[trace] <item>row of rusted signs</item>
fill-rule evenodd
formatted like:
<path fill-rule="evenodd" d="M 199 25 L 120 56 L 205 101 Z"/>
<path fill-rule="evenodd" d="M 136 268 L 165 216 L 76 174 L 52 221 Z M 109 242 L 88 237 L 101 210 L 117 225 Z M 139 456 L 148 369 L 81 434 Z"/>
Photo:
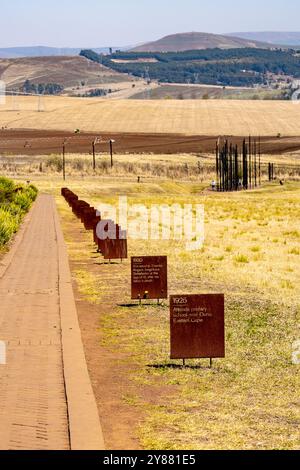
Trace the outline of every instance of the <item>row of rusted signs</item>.
<path fill-rule="evenodd" d="M 225 307 L 223 294 L 208 294 L 188 295 L 170 295 L 170 325 L 171 359 L 220 358 L 225 357 Z M 168 299 L 168 261 L 166 256 L 137 256 L 131 258 L 131 296 L 132 300 Z M 117 235 L 115 239 L 106 238 L 102 240 L 98 235 L 97 226 L 101 222 L 102 227 L 113 225 L 112 221 L 102 221 L 99 212 L 84 201 L 79 200 L 78 196 L 68 189 L 63 187 L 62 194 L 76 215 L 84 225 L 86 230 L 93 230 L 94 240 L 105 259 L 127 259 L 127 239 L 119 226 L 115 224 Z"/>
<path fill-rule="evenodd" d="M 95 208 L 90 206 L 86 201 L 80 200 L 76 194 L 67 188 L 62 188 L 61 193 L 68 203 L 74 213 L 81 221 L 83 223 L 86 230 L 93 231 L 93 235 L 94 241 L 98 248 L 98 250 L 103 256 L 105 260 L 111 260 L 118 259 L 122 260 L 128 258 L 127 249 L 127 239 L 126 232 L 122 231 L 121 227 L 110 220 L 102 220 L 101 215 Z M 101 232 L 104 236 L 99 237 L 99 225 L 101 222 Z M 113 237 L 109 237 L 109 233 L 114 233 Z"/>

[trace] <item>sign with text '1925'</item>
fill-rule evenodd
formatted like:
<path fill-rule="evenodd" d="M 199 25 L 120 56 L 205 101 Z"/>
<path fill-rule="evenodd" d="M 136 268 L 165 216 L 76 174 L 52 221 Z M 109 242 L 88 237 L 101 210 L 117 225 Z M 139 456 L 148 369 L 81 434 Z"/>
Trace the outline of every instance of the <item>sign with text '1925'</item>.
<path fill-rule="evenodd" d="M 168 295 L 167 274 L 167 256 L 150 256 L 146 257 L 131 257 L 131 289 L 132 299 L 136 300 L 139 299 L 166 299 Z"/>
<path fill-rule="evenodd" d="M 208 294 L 206 295 L 179 295 L 170 297 L 170 317 L 171 339 L 171 359 L 215 358 L 225 358 L 225 330 L 224 307 L 224 294 Z"/>

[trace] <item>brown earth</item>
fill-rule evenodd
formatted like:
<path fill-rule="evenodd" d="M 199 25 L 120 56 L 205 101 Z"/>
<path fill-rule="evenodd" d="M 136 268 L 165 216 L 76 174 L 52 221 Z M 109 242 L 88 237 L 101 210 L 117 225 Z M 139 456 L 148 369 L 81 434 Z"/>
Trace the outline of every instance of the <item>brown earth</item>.
<path fill-rule="evenodd" d="M 92 141 L 97 137 L 101 136 L 104 143 L 98 144 L 96 148 L 96 152 L 107 152 L 109 138 L 115 140 L 114 151 L 118 153 L 149 153 L 160 154 L 197 153 L 201 152 L 205 153 L 214 152 L 218 136 L 188 136 L 181 134 L 137 133 L 86 133 L 74 134 L 73 132 L 61 131 L 28 130 L 20 129 L 2 129 L 0 132 L 0 152 L 3 154 L 22 155 L 45 155 L 59 153 L 62 151 L 62 146 L 63 142 L 67 137 L 67 153 L 91 153 L 92 149 Z M 270 136 L 261 138 L 261 149 L 264 154 L 282 154 L 300 150 L 300 136 L 288 137 L 283 136 L 279 138 Z M 234 137 L 228 136 L 231 142 L 241 144 L 243 137 Z"/>
<path fill-rule="evenodd" d="M 113 352 L 101 346 L 102 335 L 100 329 L 99 318 L 105 314 L 106 310 L 113 308 L 113 296 L 110 291 L 109 298 L 105 297 L 105 302 L 100 305 L 93 305 L 82 299 L 75 281 L 72 286 L 75 293 L 76 304 L 88 368 L 98 408 L 106 449 L 115 450 L 137 450 L 141 449 L 139 442 L 135 434 L 136 429 L 142 418 L 138 409 L 125 403 L 123 399 L 131 390 L 129 375 L 134 372 L 134 366 L 130 368 L 124 364 L 124 354 Z M 103 276 L 107 276 L 108 266 L 102 266 Z M 78 269 L 78 263 L 74 262 L 70 264 L 72 270 Z M 90 262 L 86 267 L 90 273 L 94 271 Z M 138 393 L 143 393 L 141 388 Z"/>

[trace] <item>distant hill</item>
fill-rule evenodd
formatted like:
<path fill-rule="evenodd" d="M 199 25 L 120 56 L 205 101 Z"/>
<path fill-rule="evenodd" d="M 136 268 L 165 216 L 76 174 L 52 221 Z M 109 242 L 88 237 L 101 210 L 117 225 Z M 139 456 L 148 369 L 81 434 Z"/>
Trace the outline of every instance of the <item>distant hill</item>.
<path fill-rule="evenodd" d="M 61 56 L 75 56 L 79 54 L 82 48 L 60 48 L 41 46 L 34 46 L 32 47 L 20 47 L 4 48 L 0 48 L 0 58 L 10 58 L 33 57 Z M 99 48 L 92 48 L 98 53 L 109 53 L 109 47 L 101 47 Z M 128 48 L 112 47 L 113 51 L 120 50 L 127 50 L 130 46 L 126 47 Z"/>
<path fill-rule="evenodd" d="M 236 33 L 231 33 L 225 36 L 233 37 L 237 36 L 241 38 L 249 40 L 262 41 L 266 43 L 288 46 L 300 46 L 300 32 L 242 32 Z"/>
<path fill-rule="evenodd" d="M 191 32 L 187 33 L 180 33 L 167 36 L 157 41 L 151 42 L 136 47 L 130 50 L 136 52 L 178 52 L 192 50 L 198 50 L 212 48 L 230 49 L 237 48 L 270 48 L 269 44 L 241 38 L 198 32 Z"/>
<path fill-rule="evenodd" d="M 92 86 L 98 84 L 109 82 L 109 83 L 125 81 L 129 78 L 109 69 L 100 64 L 89 61 L 83 57 L 78 56 L 52 57 L 38 57 L 10 59 L 0 59 L 0 80 L 4 81 L 8 90 L 16 90 L 20 91 L 27 79 L 34 85 L 52 83 L 58 84 L 65 88 L 72 87 Z"/>

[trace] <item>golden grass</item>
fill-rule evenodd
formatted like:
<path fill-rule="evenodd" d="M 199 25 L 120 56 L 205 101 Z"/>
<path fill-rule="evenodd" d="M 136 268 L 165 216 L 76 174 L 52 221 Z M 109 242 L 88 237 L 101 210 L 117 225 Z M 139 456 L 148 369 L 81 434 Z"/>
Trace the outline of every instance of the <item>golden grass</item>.
<path fill-rule="evenodd" d="M 276 135 L 280 133 L 287 136 L 299 135 L 300 107 L 293 102 L 283 101 L 195 100 L 160 100 L 156 101 L 122 100 L 109 101 L 101 99 L 89 99 L 54 97 L 44 97 L 44 103 L 45 111 L 38 113 L 38 97 L 21 97 L 17 98 L 7 97 L 6 105 L 0 107 L 0 118 L 1 126 L 12 128 L 55 129 L 74 130 L 79 128 L 83 131 L 101 132 L 143 132 L 174 133 L 212 135 Z"/>
<path fill-rule="evenodd" d="M 114 154 L 114 165 L 111 169 L 110 156 L 106 153 L 98 154 L 96 160 L 96 170 L 94 171 L 92 165 L 92 156 L 87 154 L 67 154 L 66 156 L 66 171 L 67 179 L 77 177 L 87 178 L 96 177 L 121 177 L 137 181 L 139 176 L 141 183 L 158 180 L 181 181 L 191 181 L 208 186 L 216 178 L 215 169 L 215 156 L 207 154 L 178 154 L 174 155 L 158 154 Z M 38 176 L 43 179 L 47 176 L 51 178 L 56 175 L 62 177 L 62 154 L 52 155 L 21 156 L 7 155 L 0 158 L 0 170 L 1 174 L 16 178 L 27 177 L 32 179 Z M 275 171 L 277 180 L 300 180 L 299 154 L 295 152 L 282 155 L 262 155 L 262 182 L 268 181 L 268 161 L 275 162 Z"/>
<path fill-rule="evenodd" d="M 140 410 L 141 422 L 135 432 L 145 449 L 298 449 L 300 436 L 299 367 L 291 364 L 292 343 L 300 337 L 300 272 L 299 268 L 300 206 L 300 184 L 293 182 L 281 187 L 272 183 L 257 191 L 229 194 L 200 194 L 193 182 L 159 181 L 146 183 L 142 186 L 124 179 L 74 179 L 68 181 L 68 186 L 94 205 L 100 202 L 115 202 L 119 194 L 128 195 L 130 202 L 149 205 L 153 203 L 204 203 L 206 218 L 206 235 L 204 248 L 197 252 L 186 252 L 184 243 L 175 241 L 163 242 L 139 241 L 129 242 L 129 255 L 150 254 L 168 254 L 170 294 L 187 293 L 224 292 L 226 297 L 226 335 L 227 351 L 225 360 L 216 360 L 213 370 L 207 369 L 207 361 L 189 361 L 189 365 L 201 365 L 200 368 L 169 368 L 169 307 L 146 306 L 129 310 L 116 304 L 129 301 L 130 269 L 129 260 L 120 267 L 113 264 L 104 276 L 100 266 L 96 277 L 91 277 L 81 257 L 79 286 L 84 298 L 94 303 L 99 299 L 106 305 L 105 315 L 99 316 L 103 346 L 117 355 L 123 354 L 131 385 L 130 392 L 122 398 L 126 404 Z M 56 195 L 64 224 L 70 221 L 65 204 L 59 194 L 60 180 L 52 178 L 50 183 L 46 180 L 36 182 L 42 191 L 46 189 Z M 73 240 L 67 240 L 72 253 L 75 244 L 86 253 L 87 247 L 85 234 L 81 242 L 77 235 L 80 224 L 73 219 Z M 86 277 L 88 282 L 86 288 L 81 284 Z"/>

